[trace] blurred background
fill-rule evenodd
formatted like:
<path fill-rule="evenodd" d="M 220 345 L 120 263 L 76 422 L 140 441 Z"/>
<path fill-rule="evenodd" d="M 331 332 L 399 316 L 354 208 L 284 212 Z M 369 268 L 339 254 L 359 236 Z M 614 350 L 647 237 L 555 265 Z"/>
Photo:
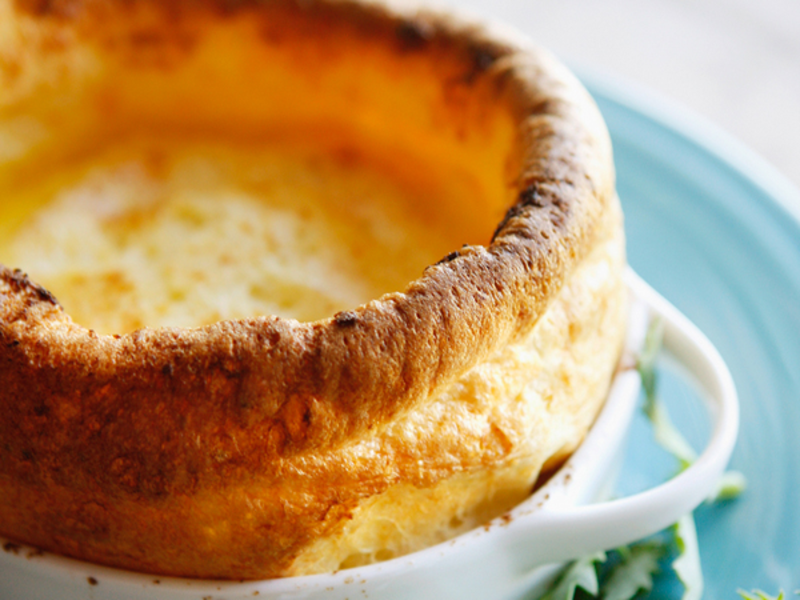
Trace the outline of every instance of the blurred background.
<path fill-rule="evenodd" d="M 617 78 L 645 87 L 709 120 L 748 146 L 800 187 L 800 0 L 447 0 L 448 4 L 510 23 L 552 51 L 574 68 Z"/>

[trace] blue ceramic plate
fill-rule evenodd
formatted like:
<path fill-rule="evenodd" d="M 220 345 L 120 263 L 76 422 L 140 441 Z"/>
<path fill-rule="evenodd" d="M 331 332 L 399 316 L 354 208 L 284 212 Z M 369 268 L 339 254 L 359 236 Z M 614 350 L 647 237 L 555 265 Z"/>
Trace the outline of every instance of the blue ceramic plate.
<path fill-rule="evenodd" d="M 718 348 L 730 368 L 741 399 L 741 431 L 731 466 L 747 475 L 749 489 L 736 501 L 699 508 L 696 516 L 707 599 L 736 598 L 736 589 L 760 588 L 774 595 L 781 588 L 791 595 L 800 587 L 800 218 L 800 195 L 783 177 L 737 143 L 704 122 L 630 86 L 590 74 L 583 77 L 606 118 L 615 148 L 619 192 L 626 214 L 630 264 L 645 279 L 696 323 Z M 648 441 L 647 425 L 642 421 L 632 435 L 638 452 L 631 453 L 620 485 L 623 492 L 634 491 L 667 475 L 671 465 Z M 662 393 L 688 437 L 701 447 L 706 426 L 693 410 L 681 409 L 680 399 L 691 392 L 668 374 L 662 379 Z M 662 577 L 650 597 L 680 598 L 680 587 Z"/>

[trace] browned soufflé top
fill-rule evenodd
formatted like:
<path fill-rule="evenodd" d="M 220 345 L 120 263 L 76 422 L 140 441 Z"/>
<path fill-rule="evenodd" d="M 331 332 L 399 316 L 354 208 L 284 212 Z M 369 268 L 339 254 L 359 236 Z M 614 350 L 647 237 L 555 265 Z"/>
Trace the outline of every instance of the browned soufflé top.
<path fill-rule="evenodd" d="M 425 135 L 473 157 L 463 160 L 492 172 L 483 178 L 500 224 L 485 222 L 485 237 L 450 253 L 403 289 L 311 323 L 273 316 L 226 320 L 193 328 L 159 327 L 106 335 L 74 322 L 51 293 L 14 266 L 0 270 L 0 491 L 5 498 L 0 534 L 75 556 L 136 569 L 192 576 L 244 578 L 283 575 L 305 544 L 351 517 L 356 501 L 329 491 L 350 477 L 319 465 L 302 472 L 317 482 L 301 484 L 307 514 L 295 522 L 270 503 L 272 545 L 260 565 L 245 561 L 222 567 L 181 566 L 174 569 L 127 547 L 113 557 L 114 506 L 141 505 L 141 521 L 169 514 L 189 519 L 188 499 L 228 488 L 244 489 L 256 479 L 273 488 L 297 476 L 308 457 L 327 455 L 377 434 L 430 401 L 479 364 L 528 336 L 582 261 L 618 228 L 611 151 L 605 126 L 589 96 L 568 71 L 546 53 L 452 17 L 423 12 L 399 12 L 373 4 L 329 1 L 53 1 L 11 2 L 0 11 L 9 31 L 0 45 L 0 120 L 33 106 L 46 120 L 59 112 L 48 99 L 56 90 L 74 90 L 75 103 L 90 103 L 96 113 L 85 118 L 122 122 L 135 113 L 156 126 L 184 101 L 191 82 L 203 89 L 182 126 L 210 132 L 217 114 L 234 97 L 230 127 L 242 131 L 250 120 L 278 123 L 296 107 L 298 123 L 309 116 L 327 122 L 349 102 L 346 92 L 322 106 L 344 72 L 357 79 L 363 61 L 368 72 L 406 73 L 397 102 L 380 95 L 384 131 L 373 135 L 361 116 L 342 115 L 336 131 L 354 129 L 361 145 L 377 144 L 390 157 L 390 142 Z M 297 62 L 298 91 L 275 92 L 277 109 L 245 97 L 244 90 L 272 89 L 269 71 Z M 383 491 L 399 475 L 383 463 L 358 483 L 358 498 Z M 231 51 L 231 73 L 221 75 L 210 66 L 208 80 L 194 80 L 217 43 Z M 128 91 L 144 81 L 170 80 L 174 96 L 131 100 Z M 282 58 L 279 67 L 265 60 L 254 71 L 237 57 L 255 48 Z M 414 485 L 434 485 L 442 476 L 438 473 L 415 478 Z M 231 92 L 217 108 L 211 95 L 214 87 Z M 483 156 L 481 136 L 493 141 Z M 62 505 L 60 523 L 49 507 Z M 407 102 L 409 115 L 392 112 Z"/>

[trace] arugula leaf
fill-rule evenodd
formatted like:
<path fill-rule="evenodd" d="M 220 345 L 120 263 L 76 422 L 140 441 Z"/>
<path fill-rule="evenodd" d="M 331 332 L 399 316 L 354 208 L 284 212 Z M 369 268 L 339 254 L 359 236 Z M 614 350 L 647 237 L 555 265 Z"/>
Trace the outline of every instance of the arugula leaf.
<path fill-rule="evenodd" d="M 659 400 L 657 392 L 657 379 L 656 362 L 663 340 L 664 325 L 662 319 L 654 318 L 649 325 L 645 340 L 644 347 L 637 361 L 637 369 L 640 375 L 645 396 L 644 412 L 652 424 L 656 442 L 679 460 L 680 470 L 687 469 L 698 456 L 695 451 L 673 424 L 665 407 Z"/>
<path fill-rule="evenodd" d="M 666 547 L 664 543 L 656 540 L 646 542 L 619 549 L 622 560 L 618 565 L 614 567 L 607 579 L 601 584 L 601 595 L 604 600 L 630 600 L 641 591 L 649 592 L 653 586 L 653 575 L 659 571 L 659 561 L 666 553 Z"/>
<path fill-rule="evenodd" d="M 740 589 L 736 592 L 745 600 L 784 600 L 784 591 L 780 590 L 777 596 L 771 596 L 760 590 L 756 589 L 751 592 L 747 592 Z"/>
<path fill-rule="evenodd" d="M 578 587 L 591 596 L 605 600 L 630 600 L 642 591 L 649 592 L 653 586 L 653 575 L 659 572 L 659 563 L 669 552 L 670 543 L 663 536 L 618 549 L 613 556 L 619 555 L 619 562 L 610 561 L 604 552 L 578 559 L 570 565 L 541 600 L 574 600 Z M 637 361 L 637 369 L 641 377 L 645 398 L 643 410 L 652 426 L 656 442 L 678 459 L 679 472 L 689 467 L 698 455 L 673 424 L 665 407 L 658 398 L 656 362 L 662 343 L 664 327 L 662 321 L 656 317 L 651 323 L 646 336 L 644 347 Z M 704 585 L 696 529 L 693 514 L 688 513 L 669 529 L 677 554 L 671 566 L 684 588 L 683 600 L 701 600 Z M 723 475 L 709 501 L 727 500 L 737 497 L 747 487 L 744 475 L 737 471 L 729 471 Z M 784 600 L 783 591 L 776 597 L 770 596 L 759 590 L 748 592 L 739 589 L 739 595 L 745 600 Z M 598 579 L 598 567 L 602 575 Z"/>
<path fill-rule="evenodd" d="M 599 552 L 575 561 L 560 575 L 555 584 L 540 600 L 573 600 L 578 587 L 593 596 L 598 596 L 599 586 L 595 564 L 604 562 L 607 558 L 605 552 Z"/>
<path fill-rule="evenodd" d="M 664 405 L 658 399 L 653 399 L 645 405 L 645 411 L 653 427 L 653 431 L 656 442 L 671 454 L 679 461 L 679 471 L 687 469 L 697 459 L 697 454 L 681 433 L 675 427 Z"/>
<path fill-rule="evenodd" d="M 679 461 L 679 471 L 685 470 L 697 459 L 697 453 L 674 425 L 665 406 L 660 402 L 657 392 L 657 379 L 656 362 L 663 340 L 664 324 L 660 318 L 654 318 L 648 328 L 643 349 L 637 361 L 637 369 L 640 375 L 645 396 L 644 412 L 652 425 L 656 442 Z M 728 500 L 738 497 L 746 488 L 746 480 L 743 474 L 737 471 L 728 471 L 723 475 L 716 488 L 709 498 L 709 502 Z"/>
<path fill-rule="evenodd" d="M 679 462 L 679 471 L 689 468 L 697 457 L 695 451 L 673 424 L 665 407 L 660 401 L 657 394 L 655 364 L 659 348 L 657 344 L 663 339 L 663 324 L 656 320 L 650 325 L 645 342 L 645 347 L 637 364 L 645 394 L 645 404 L 643 409 L 652 426 L 656 442 L 673 455 Z M 671 566 L 684 586 L 683 600 L 697 600 L 701 598 L 704 585 L 695 525 L 693 515 L 689 514 L 681 518 L 673 527 L 678 555 Z M 743 475 L 736 471 L 729 471 L 722 476 L 715 491 L 711 496 L 712 501 L 735 498 L 746 488 L 746 481 Z"/>
<path fill-rule="evenodd" d="M 716 489 L 710 496 L 707 501 L 712 503 L 719 501 L 724 501 L 734 499 L 741 495 L 747 487 L 747 481 L 744 475 L 738 471 L 732 470 L 724 473 L 717 485 Z"/>
<path fill-rule="evenodd" d="M 673 569 L 684 586 L 684 593 L 681 600 L 700 600 L 704 585 L 696 529 L 693 515 L 689 513 L 680 519 L 673 527 L 679 554 L 672 564 Z"/>
<path fill-rule="evenodd" d="M 642 380 L 642 384 L 645 394 L 647 400 L 655 399 L 656 395 L 657 381 L 657 373 L 655 367 L 657 358 L 663 342 L 664 324 L 662 319 L 657 317 L 652 319 L 648 327 L 646 334 L 643 348 L 637 359 L 636 367 Z"/>

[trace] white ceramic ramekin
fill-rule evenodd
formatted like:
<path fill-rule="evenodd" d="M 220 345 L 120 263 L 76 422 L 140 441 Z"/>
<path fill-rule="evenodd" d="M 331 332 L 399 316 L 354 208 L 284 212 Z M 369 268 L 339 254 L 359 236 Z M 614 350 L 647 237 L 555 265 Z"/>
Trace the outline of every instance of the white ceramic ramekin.
<path fill-rule="evenodd" d="M 696 327 L 630 271 L 627 278 L 634 298 L 630 319 L 628 347 L 629 362 L 641 346 L 650 316 L 659 315 L 665 323 L 664 346 L 694 378 L 706 395 L 714 430 L 705 449 L 693 465 L 678 476 L 654 488 L 627 498 L 604 502 L 618 468 L 640 389 L 639 375 L 632 367 L 618 372 L 605 407 L 580 448 L 550 481 L 508 514 L 455 539 L 391 561 L 330 574 L 243 583 L 187 580 L 134 573 L 89 564 L 45 553 L 0 539 L 0 598 L 12 600 L 242 600 L 251 598 L 353 600 L 362 598 L 432 600 L 455 598 L 461 600 L 534 598 L 553 578 L 563 561 L 626 544 L 663 529 L 700 504 L 711 493 L 729 460 L 738 430 L 738 405 L 732 378 L 716 350 Z"/>

